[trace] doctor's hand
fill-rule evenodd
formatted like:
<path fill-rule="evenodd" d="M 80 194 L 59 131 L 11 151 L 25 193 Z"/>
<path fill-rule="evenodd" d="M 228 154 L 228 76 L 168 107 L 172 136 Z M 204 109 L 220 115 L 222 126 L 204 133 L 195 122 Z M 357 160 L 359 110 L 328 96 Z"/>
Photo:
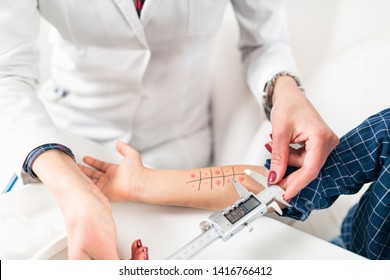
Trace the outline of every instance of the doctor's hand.
<path fill-rule="evenodd" d="M 116 228 L 111 211 L 111 207 L 108 200 L 86 175 L 81 172 L 77 165 L 71 157 L 60 151 L 51 150 L 43 153 L 35 160 L 32 167 L 35 173 L 45 185 L 53 194 L 62 212 L 67 229 L 68 255 L 69 259 L 119 259 L 116 244 Z"/>
<path fill-rule="evenodd" d="M 112 216 L 111 209 L 106 198 L 97 190 L 95 195 L 86 194 L 85 196 L 72 197 L 72 203 L 69 203 L 70 209 L 64 211 L 68 232 L 68 254 L 70 259 L 119 259 L 116 246 L 116 228 Z M 136 240 L 131 244 L 132 260 L 149 260 L 148 248 L 144 246 L 140 240 Z M 74 205 L 80 205 L 77 207 Z"/>
<path fill-rule="evenodd" d="M 91 192 L 76 192 L 72 194 L 72 198 L 63 197 L 60 206 L 63 211 L 68 234 L 68 254 L 70 259 L 119 259 L 116 246 L 116 228 L 108 201 L 100 191 L 91 186 Z"/>
<path fill-rule="evenodd" d="M 273 107 L 271 111 L 272 137 L 272 143 L 268 143 L 267 148 L 272 154 L 270 172 L 268 178 L 269 184 L 278 184 L 286 190 L 285 199 L 288 200 L 292 198 L 302 189 L 315 179 L 330 153 L 335 148 L 338 143 L 338 137 L 330 129 L 326 124 L 310 102 L 296 85 L 295 80 L 287 76 L 278 78 L 275 87 L 273 97 Z M 288 163 L 293 166 L 299 169 L 283 179 Z M 290 148 L 291 143 L 301 144 L 301 148 L 297 150 Z"/>
<path fill-rule="evenodd" d="M 127 144 L 118 141 L 116 145 L 116 149 L 124 158 L 120 165 L 115 164 L 102 161 L 92 157 L 87 156 L 82 160 L 89 166 L 79 165 L 80 169 L 94 182 L 110 201 L 135 201 L 137 193 L 137 181 L 138 183 L 143 170 L 145 169 L 139 153 Z"/>
<path fill-rule="evenodd" d="M 68 255 L 69 259 L 119 259 L 117 248 L 116 227 L 111 210 L 111 206 L 107 198 L 89 178 L 81 171 L 72 158 L 62 152 L 53 150 L 42 153 L 33 163 L 33 169 L 42 182 L 47 186 L 54 195 L 62 212 L 67 229 Z M 148 259 L 148 253 L 147 248 L 138 240 L 132 244 L 132 253 L 133 259 Z"/>

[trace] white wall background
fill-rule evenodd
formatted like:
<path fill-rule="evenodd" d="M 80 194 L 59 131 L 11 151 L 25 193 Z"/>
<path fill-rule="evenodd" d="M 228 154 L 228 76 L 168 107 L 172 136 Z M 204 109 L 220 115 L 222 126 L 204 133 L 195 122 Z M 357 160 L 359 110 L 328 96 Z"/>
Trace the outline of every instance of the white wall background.
<path fill-rule="evenodd" d="M 325 59 L 337 53 L 359 41 L 378 33 L 390 32 L 390 19 L 389 15 L 390 7 L 390 1 L 385 0 L 285 0 L 286 4 L 290 23 L 291 44 L 299 66 L 305 79 L 310 77 L 310 73 L 316 69 Z"/>
<path fill-rule="evenodd" d="M 290 23 L 291 43 L 297 62 L 308 90 L 308 95 L 330 126 L 334 129 L 337 134 L 342 135 L 366 117 L 390 105 L 390 91 L 387 86 L 386 80 L 390 73 L 389 67 L 390 59 L 388 54 L 390 35 L 390 18 L 387 14 L 390 10 L 390 1 L 384 0 L 330 0 L 326 1 L 316 0 L 286 0 Z"/>

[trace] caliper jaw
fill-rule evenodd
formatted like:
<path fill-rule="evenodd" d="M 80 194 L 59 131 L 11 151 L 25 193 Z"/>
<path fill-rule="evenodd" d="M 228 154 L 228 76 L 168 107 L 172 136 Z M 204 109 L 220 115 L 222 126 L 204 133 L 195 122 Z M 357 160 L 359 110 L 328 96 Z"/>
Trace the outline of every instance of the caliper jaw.
<path fill-rule="evenodd" d="M 267 205 L 267 208 L 273 208 L 277 213 L 282 214 L 282 211 L 276 201 L 281 203 L 288 207 L 292 207 L 292 205 L 285 201 L 284 198 L 285 191 L 279 186 L 278 185 L 274 185 L 268 186 L 267 178 L 264 176 L 256 172 L 249 169 L 246 169 L 244 172 L 258 183 L 264 187 L 264 191 L 260 192 L 258 196 L 260 200 Z"/>

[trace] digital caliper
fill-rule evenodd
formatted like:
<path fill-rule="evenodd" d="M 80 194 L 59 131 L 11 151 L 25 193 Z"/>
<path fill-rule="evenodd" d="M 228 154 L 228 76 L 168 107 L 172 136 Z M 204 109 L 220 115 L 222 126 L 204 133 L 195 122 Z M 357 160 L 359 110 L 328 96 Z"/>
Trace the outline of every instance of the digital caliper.
<path fill-rule="evenodd" d="M 241 184 L 234 180 L 232 180 L 233 185 L 238 193 L 240 197 L 234 204 L 222 210 L 217 211 L 210 215 L 206 221 L 201 222 L 200 227 L 203 233 L 176 252 L 167 259 L 180 260 L 188 259 L 193 256 L 216 239 L 221 238 L 226 241 L 239 232 L 245 227 L 253 228 L 249 224 L 266 213 L 269 208 L 273 208 L 277 213 L 282 214 L 282 211 L 276 201 L 290 207 L 292 206 L 283 199 L 284 191 L 280 186 L 276 185 L 268 186 L 266 177 L 248 169 L 243 171 L 266 189 L 256 195 L 249 191 Z"/>

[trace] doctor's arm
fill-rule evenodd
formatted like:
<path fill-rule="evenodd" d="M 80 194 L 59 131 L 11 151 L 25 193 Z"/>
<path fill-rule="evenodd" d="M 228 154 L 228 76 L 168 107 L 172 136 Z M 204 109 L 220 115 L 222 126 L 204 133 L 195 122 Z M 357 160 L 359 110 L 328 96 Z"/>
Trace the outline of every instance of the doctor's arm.
<path fill-rule="evenodd" d="M 7 160 L 7 165 L 17 172 L 20 179 L 26 178 L 22 172 L 22 165 L 28 155 L 36 148 L 48 143 L 59 143 L 66 145 L 64 139 L 58 132 L 37 96 L 36 91 L 39 77 L 37 65 L 39 56 L 36 45 L 36 39 L 39 31 L 40 17 L 38 9 L 38 1 L 28 0 L 1 0 L 0 5 L 0 124 L 2 131 L 0 146 L 2 155 L 7 155 L 0 160 Z M 32 166 L 33 171 L 54 195 L 61 208 L 68 232 L 69 258 L 111 258 L 118 257 L 116 250 L 115 228 L 109 205 L 105 198 L 97 187 L 81 172 L 72 158 L 60 151 L 51 150 L 43 153 L 37 157 Z M 104 226 L 98 224 L 104 220 Z"/>
<path fill-rule="evenodd" d="M 61 151 L 52 150 L 43 153 L 33 162 L 33 171 L 54 195 L 63 214 L 68 234 L 68 243 L 69 257 L 76 259 L 99 259 L 103 258 L 114 259 L 118 259 L 118 254 L 116 250 L 116 235 L 114 222 L 112 218 L 110 206 L 106 198 L 102 196 L 91 181 L 81 173 L 73 159 Z M 93 239 L 99 240 L 95 245 L 91 244 L 90 239 L 93 232 Z M 103 223 L 104 227 L 99 223 Z M 88 244 L 92 245 L 90 248 Z"/>
<path fill-rule="evenodd" d="M 67 229 L 68 235 L 68 254 L 71 259 L 120 259 L 116 247 L 116 229 L 112 215 L 110 205 L 107 199 L 89 178 L 82 173 L 72 158 L 63 152 L 56 150 L 51 150 L 43 153 L 35 160 L 32 167 L 35 173 L 54 195 L 63 214 Z M 148 259 L 148 253 L 147 248 L 143 246 L 140 240 L 135 240 L 132 245 L 132 259 Z"/>
<path fill-rule="evenodd" d="M 269 96 L 271 110 L 270 119 L 272 126 L 272 159 L 270 171 L 268 178 L 269 183 L 278 183 L 286 189 L 286 199 L 290 199 L 311 182 L 318 174 L 327 157 L 338 142 L 338 138 L 330 129 L 310 102 L 303 93 L 294 77 L 298 77 L 298 71 L 288 41 L 287 17 L 283 0 L 233 0 L 232 2 L 240 28 L 240 49 L 249 87 L 260 104 L 262 103 L 262 95 L 266 84 L 274 78 L 273 89 Z M 301 167 L 284 179 L 289 156 L 289 146 L 292 143 L 304 144 L 303 148 L 299 150 L 295 156 L 300 157 Z"/>

